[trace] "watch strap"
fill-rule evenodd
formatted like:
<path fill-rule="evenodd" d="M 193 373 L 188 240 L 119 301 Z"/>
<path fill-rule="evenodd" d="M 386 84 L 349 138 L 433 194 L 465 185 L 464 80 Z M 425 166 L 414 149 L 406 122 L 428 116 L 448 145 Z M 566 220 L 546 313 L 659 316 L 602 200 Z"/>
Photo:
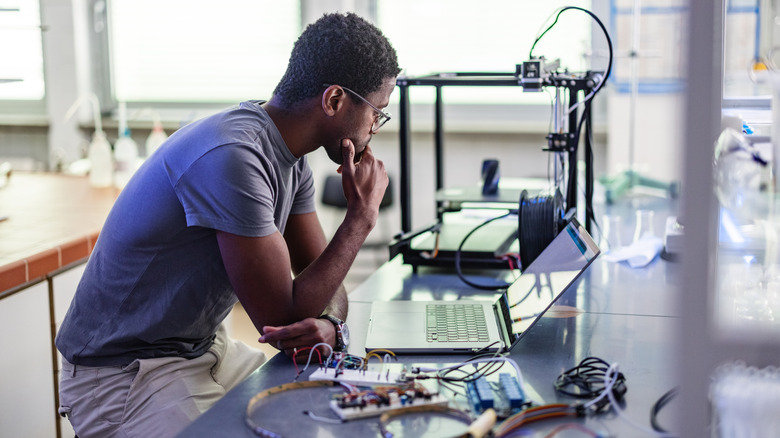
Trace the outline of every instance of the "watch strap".
<path fill-rule="evenodd" d="M 346 347 L 343 337 L 342 332 L 342 328 L 345 323 L 344 321 L 332 315 L 327 314 L 323 314 L 318 317 L 318 319 L 324 319 L 330 321 L 334 325 L 336 332 L 336 344 L 335 349 L 340 350 L 344 350 Z"/>

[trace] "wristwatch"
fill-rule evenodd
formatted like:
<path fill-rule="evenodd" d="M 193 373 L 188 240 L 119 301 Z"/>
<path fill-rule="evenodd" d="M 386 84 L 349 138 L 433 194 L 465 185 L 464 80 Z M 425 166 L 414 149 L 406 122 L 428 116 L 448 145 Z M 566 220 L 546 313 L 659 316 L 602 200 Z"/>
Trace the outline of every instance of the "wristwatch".
<path fill-rule="evenodd" d="M 348 326 L 344 321 L 332 315 L 325 314 L 318 317 L 321 319 L 325 319 L 333 323 L 336 329 L 336 344 L 335 349 L 341 351 L 346 350 L 349 344 L 350 339 Z"/>

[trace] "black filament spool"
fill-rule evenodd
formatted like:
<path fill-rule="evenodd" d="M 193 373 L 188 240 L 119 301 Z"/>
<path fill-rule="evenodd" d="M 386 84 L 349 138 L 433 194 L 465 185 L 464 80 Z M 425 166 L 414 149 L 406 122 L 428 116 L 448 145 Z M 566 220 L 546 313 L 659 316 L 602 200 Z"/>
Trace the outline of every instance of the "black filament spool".
<path fill-rule="evenodd" d="M 524 189 L 520 196 L 518 212 L 518 234 L 521 266 L 524 270 L 533 262 L 558 234 L 562 226 L 563 210 L 563 198 L 558 190 L 554 195 L 542 195 L 530 197 Z"/>

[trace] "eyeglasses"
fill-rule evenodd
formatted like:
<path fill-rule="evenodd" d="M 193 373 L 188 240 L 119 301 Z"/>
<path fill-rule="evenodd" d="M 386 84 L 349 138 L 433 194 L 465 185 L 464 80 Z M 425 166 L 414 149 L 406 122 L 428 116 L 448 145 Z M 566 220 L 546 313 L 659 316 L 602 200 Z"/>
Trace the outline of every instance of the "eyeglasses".
<path fill-rule="evenodd" d="M 378 108 L 372 104 L 366 99 L 359 94 L 352 90 L 344 86 L 340 86 L 345 90 L 351 93 L 365 103 L 370 107 L 376 112 L 376 116 L 373 124 L 371 128 L 372 134 L 376 134 L 382 126 L 388 122 L 391 118 L 391 114 L 383 111 Z M 327 87 L 331 85 L 328 84 L 322 84 Z"/>

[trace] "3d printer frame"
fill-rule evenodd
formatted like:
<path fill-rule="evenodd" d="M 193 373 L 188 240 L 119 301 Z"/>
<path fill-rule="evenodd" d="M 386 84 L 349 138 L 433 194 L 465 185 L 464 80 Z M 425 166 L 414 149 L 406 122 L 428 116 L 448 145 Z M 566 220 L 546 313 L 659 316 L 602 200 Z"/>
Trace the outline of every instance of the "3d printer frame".
<path fill-rule="evenodd" d="M 437 200 L 437 223 L 421 230 L 411 231 L 411 162 L 410 145 L 411 141 L 409 88 L 413 86 L 435 86 L 434 119 L 434 141 L 436 192 L 444 188 L 444 136 L 442 87 L 449 86 L 521 86 L 530 91 L 540 91 L 542 87 L 554 87 L 568 91 L 568 109 L 576 107 L 580 93 L 591 97 L 603 76 L 603 72 L 589 71 L 583 74 L 552 72 L 543 75 L 543 58 L 518 64 L 514 73 L 463 72 L 441 73 L 415 77 L 399 77 L 396 82 L 400 92 L 399 111 L 400 203 L 402 232 L 390 243 L 390 258 L 403 253 L 405 263 L 410 264 L 416 269 L 418 265 L 452 265 L 452 260 L 439 260 L 421 257 L 411 246 L 411 241 L 414 237 L 439 228 L 444 213 L 451 210 L 450 204 Z M 565 211 L 577 210 L 578 149 L 581 125 L 578 111 L 567 111 L 569 132 L 553 132 L 548 134 L 546 151 L 566 154 L 569 168 L 565 197 Z M 594 175 L 591 166 L 585 166 L 585 195 L 586 211 L 591 213 Z M 491 261 L 489 257 L 483 260 L 463 260 L 475 267 L 488 267 L 505 268 L 505 263 L 500 260 Z M 587 126 L 591 126 L 591 111 L 585 111 L 582 115 Z M 591 142 L 585 142 L 585 156 L 592 156 Z M 589 233 L 591 228 L 591 215 L 586 213 L 585 225 Z"/>

